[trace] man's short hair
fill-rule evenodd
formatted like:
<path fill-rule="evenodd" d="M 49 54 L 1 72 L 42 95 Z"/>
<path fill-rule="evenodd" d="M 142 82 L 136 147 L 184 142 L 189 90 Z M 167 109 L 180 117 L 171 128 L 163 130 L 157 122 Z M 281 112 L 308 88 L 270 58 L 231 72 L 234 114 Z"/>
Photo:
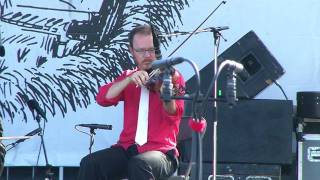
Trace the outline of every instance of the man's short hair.
<path fill-rule="evenodd" d="M 152 34 L 152 30 L 150 25 L 146 24 L 142 25 L 139 25 L 131 30 L 129 33 L 129 43 L 130 47 L 133 47 L 133 41 L 134 35 L 139 34 L 148 35 Z"/>

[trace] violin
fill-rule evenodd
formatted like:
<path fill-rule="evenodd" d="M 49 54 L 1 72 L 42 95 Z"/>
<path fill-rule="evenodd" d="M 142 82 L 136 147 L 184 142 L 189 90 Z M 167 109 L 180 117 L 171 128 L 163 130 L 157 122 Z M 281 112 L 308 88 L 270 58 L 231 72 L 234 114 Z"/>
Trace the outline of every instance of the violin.
<path fill-rule="evenodd" d="M 145 86 L 151 91 L 156 92 L 160 92 L 162 86 L 164 74 L 164 70 L 156 69 L 158 70 L 153 70 L 153 71 L 149 73 L 150 78 L 147 82 Z M 173 85 L 173 95 L 183 95 L 185 90 L 185 88 L 181 86 L 178 82 L 179 79 L 181 75 L 172 66 L 170 69 L 169 67 L 169 72 L 171 77 L 171 81 Z"/>

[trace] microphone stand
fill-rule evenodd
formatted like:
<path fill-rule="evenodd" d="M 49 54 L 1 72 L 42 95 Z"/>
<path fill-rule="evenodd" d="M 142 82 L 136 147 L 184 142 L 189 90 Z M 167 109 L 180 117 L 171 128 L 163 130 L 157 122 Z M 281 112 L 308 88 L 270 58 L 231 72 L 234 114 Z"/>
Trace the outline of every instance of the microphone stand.
<path fill-rule="evenodd" d="M 92 147 L 94 143 L 94 136 L 96 135 L 95 130 L 95 128 L 91 127 L 90 130 L 90 136 L 89 151 L 90 155 L 92 152 Z"/>
<path fill-rule="evenodd" d="M 217 81 L 218 77 L 222 69 L 227 66 L 234 66 L 234 64 L 230 63 L 231 62 L 227 60 L 223 62 L 222 62 L 214 76 L 212 81 L 204 97 L 198 98 L 200 97 L 199 93 L 199 89 L 198 87 L 195 96 L 183 95 L 185 96 L 174 96 L 170 98 L 173 99 L 177 99 L 192 100 L 193 102 L 192 107 L 193 105 L 193 117 L 197 117 L 198 116 L 194 116 L 196 111 L 194 106 L 198 101 L 203 103 L 202 104 L 202 115 L 204 115 L 209 101 L 213 101 L 215 104 L 219 101 L 220 102 L 226 102 L 230 104 L 228 105 L 234 105 L 234 104 L 237 99 L 235 98 L 233 102 L 229 99 L 237 96 L 234 94 L 227 98 L 223 99 L 214 98 L 210 98 L 210 94 L 212 94 L 213 85 L 217 83 Z M 202 141 L 201 132 L 197 134 L 193 132 L 192 137 L 192 144 L 194 141 L 197 147 L 198 145 L 198 149 L 196 149 L 194 145 L 192 145 L 191 160 L 185 177 L 188 177 L 191 169 L 193 169 L 192 166 L 191 168 L 192 164 L 191 162 L 197 160 L 196 166 L 196 170 L 193 170 L 192 177 L 191 179 L 195 179 L 202 180 Z M 213 174 L 208 177 L 211 178 L 216 179 L 216 169 L 213 170 Z M 198 85 L 200 84 L 199 74 L 196 74 Z M 216 159 L 213 159 L 214 164 L 215 162 L 214 167 L 216 167 Z M 215 122 L 217 126 L 217 114 L 215 114 L 216 117 Z M 232 72 L 233 78 L 235 78 L 235 73 L 236 72 Z M 235 85 L 234 88 L 232 85 L 232 91 L 235 91 Z M 216 126 L 215 125 L 215 131 L 217 130 Z M 232 71 L 235 71 L 235 69 L 232 69 Z M 213 139 L 215 139 L 215 144 L 216 142 L 216 138 Z M 215 137 L 217 133 L 215 132 Z M 232 67 L 235 68 L 237 67 Z M 216 158 L 216 153 L 215 156 Z"/>
<path fill-rule="evenodd" d="M 218 51 L 221 37 L 226 41 L 223 37 L 220 31 L 228 29 L 228 27 L 223 28 L 209 28 L 213 32 L 214 40 L 214 54 L 215 58 L 214 67 L 214 81 L 210 86 L 208 90 L 204 99 L 203 108 L 205 108 L 209 100 L 209 95 L 213 85 L 214 87 L 213 91 L 214 93 L 214 106 L 213 115 L 214 119 L 213 126 L 213 162 L 212 160 L 213 168 L 213 180 L 216 180 L 216 167 L 217 157 L 216 153 L 217 137 L 217 133 L 218 111 L 217 103 L 215 100 L 217 100 L 217 78 L 220 72 L 217 72 L 218 66 Z M 202 133 L 193 132 L 192 137 L 192 142 L 197 145 L 192 145 L 191 160 L 188 169 L 193 169 L 192 166 L 192 160 L 193 162 L 197 161 L 195 170 L 193 170 L 192 179 L 202 180 Z M 200 122 L 202 117 L 197 113 L 196 107 L 200 93 L 200 78 L 199 71 L 196 65 L 192 61 L 183 58 L 181 62 L 188 62 L 193 68 L 196 74 L 197 82 L 196 92 L 194 97 L 192 99 L 192 117 L 194 117 L 194 120 Z M 165 65 L 166 71 L 170 67 L 172 63 L 168 62 Z M 166 93 L 164 100 L 174 99 L 174 97 L 167 98 L 168 95 Z M 188 171 L 185 176 L 189 175 L 190 171 Z M 179 97 L 179 99 L 184 99 L 184 97 Z M 203 112 L 206 109 L 202 109 Z"/>
<path fill-rule="evenodd" d="M 199 134 L 193 133 L 193 136 L 192 141 L 195 141 L 198 147 L 198 151 L 194 154 L 193 153 L 193 149 L 191 155 L 192 157 L 190 158 L 194 158 L 198 160 L 198 164 L 197 169 L 195 175 L 197 180 L 202 180 L 202 146 L 201 148 L 202 140 L 200 132 Z M 219 31 L 225 30 L 229 28 L 227 27 L 219 27 L 217 28 L 209 28 L 209 31 L 212 31 L 214 34 L 214 40 L 215 62 L 215 66 L 214 70 L 218 69 L 217 68 L 217 57 L 220 39 L 221 36 L 223 38 Z M 193 34 L 199 33 L 198 30 L 213 14 L 222 4 L 226 4 L 226 0 L 223 0 L 206 18 L 203 22 L 200 23 L 200 24 L 177 48 L 173 50 L 168 57 L 169 57 L 175 53 Z M 193 108 L 193 117 L 196 117 L 196 105 L 200 91 L 200 83 L 199 72 L 196 72 L 198 86 L 196 91 L 196 95 L 193 100 L 192 104 Z M 214 162 L 214 172 L 213 170 L 214 176 L 214 180 L 216 180 L 215 171 L 216 162 Z M 216 89 L 217 89 L 215 84 L 214 97 L 214 99 L 217 99 Z M 216 115 L 216 120 L 214 123 L 214 129 L 216 129 L 217 123 L 217 117 Z M 215 112 L 213 113 L 217 114 L 217 105 L 215 101 Z M 216 151 L 214 148 L 214 161 L 216 161 Z M 207 28 L 206 30 L 202 30 L 202 32 L 208 32 Z M 214 140 L 214 147 L 215 149 L 216 140 Z M 191 162 L 189 165 L 189 169 L 191 169 Z M 188 62 L 191 64 L 194 62 Z M 214 131 L 214 134 L 216 134 L 216 131 Z M 215 139 L 216 135 L 214 135 Z"/>
<path fill-rule="evenodd" d="M 192 117 L 193 117 L 195 121 L 200 121 L 200 120 L 197 115 L 198 115 L 196 106 L 198 102 L 200 95 L 200 79 L 199 70 L 197 66 L 193 61 L 183 58 L 180 61 L 189 63 L 192 67 L 195 73 L 196 79 L 196 83 L 194 96 L 190 97 L 186 97 L 182 96 L 178 97 L 175 96 L 171 97 L 171 93 L 167 91 L 171 86 L 170 77 L 163 81 L 166 85 L 166 89 L 161 93 L 168 93 L 160 96 L 164 101 L 168 101 L 172 99 L 185 99 L 192 100 Z M 192 146 L 191 161 L 190 161 L 188 170 L 186 174 L 186 177 L 188 177 L 191 169 L 192 169 L 193 162 L 197 161 L 196 166 L 195 173 L 192 173 L 192 177 L 194 174 L 198 180 L 202 180 L 202 143 L 201 132 L 197 132 L 193 131 L 192 134 L 192 144 L 197 144 Z M 168 69 L 172 66 L 171 63 L 166 63 L 164 68 L 166 69 L 166 75 L 168 73 Z"/>
<path fill-rule="evenodd" d="M 170 83 L 170 77 L 167 81 L 169 82 L 165 87 L 167 89 L 161 93 L 166 93 L 165 95 L 161 95 L 161 97 L 164 101 L 168 101 L 172 99 L 179 99 L 192 100 L 192 114 L 193 120 L 200 122 L 202 117 L 201 118 L 201 113 L 199 114 L 196 106 L 198 101 L 202 102 L 202 115 L 204 115 L 207 106 L 209 101 L 214 101 L 216 109 L 214 129 L 214 160 L 213 158 L 214 165 L 213 176 L 214 180 L 216 179 L 216 146 L 217 116 L 217 101 L 221 101 L 215 97 L 217 97 L 216 91 L 217 87 L 216 86 L 218 77 L 223 68 L 227 66 L 231 67 L 231 71 L 240 71 L 243 69 L 243 65 L 239 66 L 239 63 L 235 63 L 234 61 L 227 60 L 221 63 L 220 67 L 215 72 L 213 79 L 208 89 L 204 98 L 200 99 L 200 80 L 199 71 L 196 65 L 192 61 L 183 58 L 183 61 L 188 62 L 193 68 L 195 72 L 196 78 L 196 90 L 194 96 L 190 97 L 191 96 L 172 96 L 167 90 L 171 91 L 170 90 Z M 193 145 L 192 145 L 191 160 L 187 171 L 185 175 L 188 177 L 191 169 L 192 169 L 192 162 L 197 161 L 195 170 L 193 170 L 192 179 L 202 180 L 202 131 L 193 131 L 192 136 L 192 144 L 195 144 L 196 144 L 197 148 Z M 234 104 L 234 102 L 229 99 L 237 96 L 234 94 L 230 94 L 227 100 L 228 103 L 233 102 L 230 104 Z M 230 92 L 235 92 L 235 83 L 230 83 L 229 86 L 232 87 Z M 213 85 L 215 89 L 215 96 L 213 99 L 209 97 L 212 93 Z M 235 72 L 232 72 L 232 78 L 235 78 Z M 170 64 L 165 67 L 167 69 Z M 216 54 L 218 49 L 216 47 Z M 208 177 L 212 177 L 211 175 Z M 217 56 L 216 59 L 217 62 Z M 233 100 L 236 101 L 236 99 Z"/>
<path fill-rule="evenodd" d="M 218 109 L 217 103 L 218 102 L 214 101 L 213 118 L 214 116 L 213 123 L 213 153 L 212 168 L 212 172 L 213 180 L 216 180 L 217 161 L 217 137 Z M 221 34 L 219 30 L 213 29 L 214 45 L 214 72 L 216 77 L 218 77 L 217 71 L 218 69 L 218 54 L 220 42 L 221 37 L 226 41 Z M 215 78 L 214 81 L 214 87 L 213 91 L 214 95 L 214 99 L 217 99 L 217 79 L 219 78 Z"/>
<path fill-rule="evenodd" d="M 89 148 L 89 152 L 90 154 L 92 153 L 92 149 L 94 142 L 94 136 L 96 135 L 95 131 L 96 129 L 100 129 L 111 130 L 112 128 L 112 126 L 110 125 L 91 124 L 77 124 L 79 125 L 75 125 L 75 129 L 80 132 L 86 134 L 90 136 Z M 86 132 L 79 129 L 78 128 L 79 126 L 83 127 L 90 128 L 90 134 Z"/>
<path fill-rule="evenodd" d="M 42 146 L 45 158 L 46 166 L 45 164 L 46 168 L 45 175 L 45 180 L 52 180 L 54 174 L 55 173 L 51 172 L 51 168 L 53 166 L 48 163 L 48 159 L 45 145 L 44 138 L 43 139 L 44 128 L 43 128 L 41 133 L 39 135 L 41 138 L 41 142 L 39 154 L 40 155 L 41 148 Z M 35 118 L 38 124 L 38 127 L 41 128 L 40 121 L 41 121 L 41 117 L 39 113 L 36 113 L 36 114 Z M 44 125 L 46 123 L 45 119 L 44 121 Z"/>

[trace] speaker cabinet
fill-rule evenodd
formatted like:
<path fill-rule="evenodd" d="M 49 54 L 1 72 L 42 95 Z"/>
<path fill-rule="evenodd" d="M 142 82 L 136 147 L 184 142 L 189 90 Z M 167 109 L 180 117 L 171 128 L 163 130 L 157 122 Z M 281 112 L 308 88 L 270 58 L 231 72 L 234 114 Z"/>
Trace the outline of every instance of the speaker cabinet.
<path fill-rule="evenodd" d="M 292 164 L 292 153 L 293 109 L 292 101 L 280 100 L 244 100 L 238 102 L 232 109 L 224 103 L 218 103 L 217 150 L 217 161 L 223 163 L 245 163 L 288 164 Z M 210 105 L 205 116 L 208 126 L 205 134 L 203 138 L 203 162 L 212 162 L 213 146 L 213 122 L 214 118 L 213 113 L 213 105 Z M 187 162 L 190 160 L 191 142 L 191 132 L 186 119 L 181 121 L 180 130 L 183 137 L 180 137 L 179 146 L 183 160 Z"/>
<path fill-rule="evenodd" d="M 244 67 L 244 71 L 238 74 L 237 83 L 237 97 L 242 98 L 253 98 L 263 90 L 270 85 L 276 80 L 282 76 L 285 72 L 281 66 L 254 31 L 250 31 L 242 37 L 226 50 L 218 56 L 218 64 L 222 63 L 225 60 L 232 60 L 241 63 Z M 200 71 L 201 86 L 201 90 L 204 94 L 207 91 L 210 83 L 213 79 L 214 75 L 214 61 L 212 61 Z M 226 92 L 225 92 L 227 72 L 225 68 L 220 74 L 217 87 L 218 91 L 217 97 L 224 97 Z M 196 80 L 194 75 L 187 83 L 187 90 L 191 92 L 195 89 Z"/>

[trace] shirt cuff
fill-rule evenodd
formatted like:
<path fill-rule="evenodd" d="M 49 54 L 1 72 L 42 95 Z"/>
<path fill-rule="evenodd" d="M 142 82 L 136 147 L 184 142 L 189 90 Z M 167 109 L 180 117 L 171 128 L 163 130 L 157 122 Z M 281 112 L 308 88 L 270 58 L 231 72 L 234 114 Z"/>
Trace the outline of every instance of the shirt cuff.
<path fill-rule="evenodd" d="M 99 88 L 99 91 L 96 97 L 96 100 L 99 105 L 104 106 L 117 105 L 119 101 L 119 96 L 112 98 L 108 99 L 107 100 L 106 95 L 109 89 L 112 85 L 112 83 L 105 85 Z"/>

